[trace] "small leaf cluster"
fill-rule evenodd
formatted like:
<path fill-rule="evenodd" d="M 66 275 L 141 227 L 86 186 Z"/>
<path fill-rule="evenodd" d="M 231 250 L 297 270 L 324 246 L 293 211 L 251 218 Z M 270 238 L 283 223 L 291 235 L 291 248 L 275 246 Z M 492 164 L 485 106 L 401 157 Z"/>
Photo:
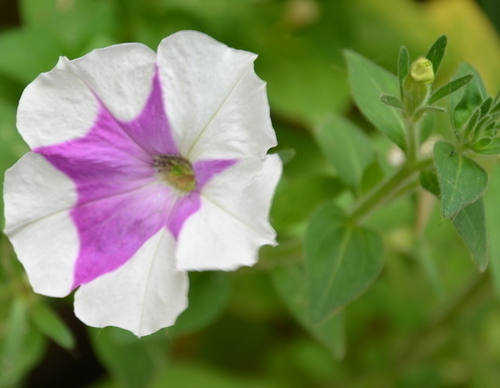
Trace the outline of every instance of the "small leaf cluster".
<path fill-rule="evenodd" d="M 393 95 L 385 94 L 381 96 L 381 101 L 388 105 L 402 110 L 405 116 L 414 120 L 419 120 L 424 112 L 431 111 L 446 111 L 443 107 L 434 104 L 442 99 L 466 85 L 472 80 L 473 74 L 466 74 L 457 78 L 435 90 L 433 90 L 432 86 L 435 76 L 438 72 L 443 58 L 445 54 L 447 43 L 447 37 L 443 35 L 433 44 L 424 57 L 420 57 L 411 64 L 408 49 L 404 46 L 400 48 L 398 63 L 398 75 L 401 99 Z"/>
<path fill-rule="evenodd" d="M 474 81 L 469 84 L 462 90 L 449 100 L 449 109 L 454 131 L 461 148 L 469 150 L 481 155 L 493 155 L 500 154 L 500 139 L 498 136 L 498 131 L 500 127 L 500 93 L 494 98 L 489 96 L 479 73 L 470 64 L 463 64 L 457 73 L 457 77 L 466 72 L 474 74 Z"/>

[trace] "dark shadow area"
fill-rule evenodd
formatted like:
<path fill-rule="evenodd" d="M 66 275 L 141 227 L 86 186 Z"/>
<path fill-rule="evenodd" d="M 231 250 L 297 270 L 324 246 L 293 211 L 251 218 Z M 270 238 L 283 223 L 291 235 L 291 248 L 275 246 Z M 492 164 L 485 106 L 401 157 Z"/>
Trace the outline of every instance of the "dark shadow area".
<path fill-rule="evenodd" d="M 2 30 L 20 25 L 20 20 L 19 13 L 18 2 L 14 0 L 0 0 L 0 30 Z"/>
<path fill-rule="evenodd" d="M 58 311 L 60 315 L 68 325 L 75 336 L 76 342 L 76 347 L 72 350 L 63 349 L 53 342 L 50 342 L 42 361 L 30 374 L 25 384 L 25 388 L 65 388 L 69 387 L 76 388 L 88 386 L 91 383 L 95 382 L 104 375 L 105 371 L 96 359 L 88 339 L 88 334 L 85 326 L 75 317 L 71 308 L 68 306 Z"/>

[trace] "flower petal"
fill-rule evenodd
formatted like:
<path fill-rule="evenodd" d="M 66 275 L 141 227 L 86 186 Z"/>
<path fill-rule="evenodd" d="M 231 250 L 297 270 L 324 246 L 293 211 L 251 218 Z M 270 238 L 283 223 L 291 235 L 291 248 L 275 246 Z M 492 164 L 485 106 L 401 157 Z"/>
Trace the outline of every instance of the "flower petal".
<path fill-rule="evenodd" d="M 21 227 L 58 212 L 70 209 L 77 203 L 76 187 L 72 180 L 52 166 L 43 156 L 30 152 L 23 156 L 16 164 L 6 171 L 5 175 L 4 190 L 5 214 L 6 221 L 5 232 L 8 235 L 13 231 Z"/>
<path fill-rule="evenodd" d="M 166 108 L 178 147 L 182 155 L 193 161 L 198 159 L 225 158 L 236 158 L 251 154 L 263 157 L 267 150 L 276 144 L 276 140 L 269 117 L 269 109 L 265 92 L 265 83 L 256 76 L 253 70 L 253 61 L 257 58 L 255 54 L 230 48 L 202 33 L 191 31 L 184 31 L 172 35 L 162 41 L 158 49 L 158 61 Z"/>
<path fill-rule="evenodd" d="M 5 231 L 13 245 L 19 259 L 23 264 L 26 270 L 32 286 L 35 292 L 50 296 L 61 297 L 67 295 L 72 289 L 74 264 L 77 257 L 79 244 L 77 232 L 70 215 L 69 210 L 76 202 L 76 192 L 74 184 L 71 180 L 48 163 L 43 156 L 33 153 L 28 153 L 10 169 L 6 171 L 4 189 L 6 225 Z"/>
<path fill-rule="evenodd" d="M 251 70 L 244 73 L 206 125 L 189 150 L 188 158 L 192 160 L 215 158 L 219 157 L 242 158 L 250 156 L 263 158 L 269 149 L 277 145 L 275 133 L 271 123 L 268 100 L 267 99 L 265 85 Z"/>
<path fill-rule="evenodd" d="M 186 273 L 177 271 L 174 267 L 173 253 L 175 244 L 171 235 L 163 229 L 147 241 L 133 257 L 130 261 L 115 271 L 108 273 L 81 287 L 75 294 L 75 313 L 79 319 L 88 325 L 97 327 L 116 326 L 133 332 L 138 336 L 145 336 L 161 328 L 172 325 L 178 316 L 187 306 L 188 277 Z"/>
<path fill-rule="evenodd" d="M 275 243 L 275 233 L 268 221 L 270 201 L 281 173 L 282 163 L 277 155 L 268 155 L 262 163 L 240 161 L 212 179 L 205 185 L 201 198 L 202 203 L 199 211 L 187 219 L 179 235 L 176 254 L 178 270 L 232 270 L 244 265 L 251 265 L 256 262 L 258 248 L 262 245 Z"/>
<path fill-rule="evenodd" d="M 20 99 L 17 117 L 17 126 L 20 133 L 29 146 L 33 149 L 39 147 L 54 144 L 81 137 L 90 129 L 97 114 L 99 107 L 98 101 L 82 80 L 75 75 L 70 66 L 69 61 L 62 56 L 55 68 L 50 72 L 41 74 L 30 84 L 25 89 Z"/>
<path fill-rule="evenodd" d="M 74 287 L 87 283 L 104 274 L 115 270 L 130 260 L 140 247 L 160 230 L 165 227 L 176 198 L 168 187 L 160 183 L 153 183 L 132 191 L 91 202 L 75 207 L 72 212 L 72 217 L 77 228 L 81 246 L 75 269 Z"/>
<path fill-rule="evenodd" d="M 101 49 L 97 49 L 78 59 L 71 61 L 71 67 L 113 115 L 117 119 L 123 121 L 132 120 L 140 113 L 151 91 L 151 81 L 155 72 L 156 53 L 144 45 L 136 43 L 128 43 L 116 45 Z"/>
<path fill-rule="evenodd" d="M 133 141 L 129 137 L 106 109 L 102 107 L 95 123 L 87 135 L 81 138 L 59 144 L 39 148 L 35 151 L 42 154 L 58 169 L 63 172 L 74 181 L 77 187 L 79 205 L 132 190 L 154 180 L 154 173 L 152 165 L 152 157 Z"/>

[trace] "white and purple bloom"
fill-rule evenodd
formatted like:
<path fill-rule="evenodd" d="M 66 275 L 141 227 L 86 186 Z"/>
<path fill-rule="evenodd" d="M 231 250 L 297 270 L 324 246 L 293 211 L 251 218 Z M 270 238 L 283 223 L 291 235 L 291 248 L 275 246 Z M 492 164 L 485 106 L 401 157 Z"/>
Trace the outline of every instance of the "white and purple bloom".
<path fill-rule="evenodd" d="M 259 246 L 275 243 L 275 233 L 268 221 L 270 202 L 281 172 L 281 163 L 277 155 L 265 155 L 277 143 L 270 120 L 265 85 L 253 72 L 255 54 L 230 48 L 201 33 L 185 30 L 163 39 L 157 53 L 140 44 L 122 44 L 96 50 L 81 58 L 72 61 L 62 57 L 54 69 L 37 77 L 25 90 L 20 101 L 17 120 L 19 131 L 32 150 L 6 173 L 4 188 L 6 226 L 5 230 L 26 270 L 34 292 L 61 298 L 75 289 L 75 313 L 86 324 L 97 327 L 118 326 L 142 336 L 172 324 L 187 305 L 188 280 L 186 270 L 231 270 L 256 263 Z"/>

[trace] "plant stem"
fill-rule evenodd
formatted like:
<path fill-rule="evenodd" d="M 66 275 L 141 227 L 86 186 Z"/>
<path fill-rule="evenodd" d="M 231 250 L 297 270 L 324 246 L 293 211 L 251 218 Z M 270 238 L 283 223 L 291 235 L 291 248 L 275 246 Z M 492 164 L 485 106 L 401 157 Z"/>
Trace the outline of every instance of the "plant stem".
<path fill-rule="evenodd" d="M 355 222 L 361 222 L 369 216 L 373 212 L 379 208 L 389 200 L 394 199 L 396 194 L 406 192 L 405 188 L 414 184 L 418 178 L 418 173 L 432 164 L 432 159 L 425 159 L 418 162 L 410 163 L 409 159 L 393 174 L 376 186 L 356 203 L 350 213 L 350 218 Z"/>
<path fill-rule="evenodd" d="M 410 118 L 406 120 L 407 143 L 408 147 L 407 158 L 407 163 L 411 165 L 417 163 L 418 159 L 418 153 L 419 143 L 417 135 L 416 123 Z"/>

